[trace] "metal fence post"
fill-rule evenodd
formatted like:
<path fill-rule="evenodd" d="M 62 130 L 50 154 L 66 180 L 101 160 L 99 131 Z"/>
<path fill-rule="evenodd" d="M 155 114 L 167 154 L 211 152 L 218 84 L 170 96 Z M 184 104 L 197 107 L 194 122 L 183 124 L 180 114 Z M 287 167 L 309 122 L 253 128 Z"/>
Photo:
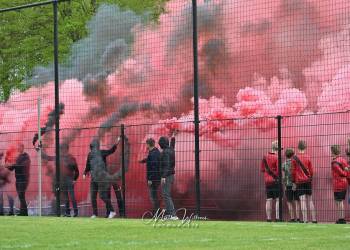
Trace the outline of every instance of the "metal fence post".
<path fill-rule="evenodd" d="M 283 206 L 282 208 L 283 202 L 283 195 L 282 176 L 282 149 L 283 151 L 282 144 L 282 116 L 278 115 L 280 116 L 277 116 L 277 126 L 278 144 L 278 162 L 279 180 L 279 212 L 280 218 L 279 218 L 282 222 L 283 218 Z"/>
<path fill-rule="evenodd" d="M 126 185 L 125 184 L 125 147 L 125 126 L 123 123 L 120 128 L 121 128 L 121 156 L 122 180 L 122 191 L 123 207 L 124 217 L 126 217 L 126 210 L 125 201 L 126 203 L 125 189 Z"/>
<path fill-rule="evenodd" d="M 56 212 L 57 216 L 61 216 L 60 207 L 60 129 L 59 118 L 60 120 L 59 113 L 59 85 L 58 60 L 58 0 L 53 0 L 53 12 L 54 18 L 53 22 L 54 34 L 54 71 L 55 95 L 55 142 L 56 164 L 56 183 L 55 187 L 56 199 Z"/>
<path fill-rule="evenodd" d="M 198 43 L 197 20 L 197 0 L 192 0 L 192 6 L 193 28 L 193 60 L 194 94 L 194 114 L 195 136 L 195 179 L 196 201 L 196 212 L 199 217 L 201 208 L 200 187 L 200 150 L 199 127 L 199 103 L 198 86 L 199 82 L 198 61 Z"/>

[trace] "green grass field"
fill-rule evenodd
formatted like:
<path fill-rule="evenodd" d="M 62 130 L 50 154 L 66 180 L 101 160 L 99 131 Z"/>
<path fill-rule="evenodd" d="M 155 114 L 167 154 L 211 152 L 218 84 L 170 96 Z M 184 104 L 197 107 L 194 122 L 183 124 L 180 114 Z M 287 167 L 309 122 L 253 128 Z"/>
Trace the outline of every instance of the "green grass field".
<path fill-rule="evenodd" d="M 349 249 L 350 225 L 316 224 L 259 223 L 249 222 L 232 222 L 202 221 L 197 224 L 184 225 L 180 227 L 180 222 L 172 222 L 165 225 L 158 224 L 154 226 L 141 220 L 121 219 L 110 220 L 106 219 L 70 218 L 0 217 L 0 249 L 123 249 L 326 249 L 330 250 L 337 249 Z"/>

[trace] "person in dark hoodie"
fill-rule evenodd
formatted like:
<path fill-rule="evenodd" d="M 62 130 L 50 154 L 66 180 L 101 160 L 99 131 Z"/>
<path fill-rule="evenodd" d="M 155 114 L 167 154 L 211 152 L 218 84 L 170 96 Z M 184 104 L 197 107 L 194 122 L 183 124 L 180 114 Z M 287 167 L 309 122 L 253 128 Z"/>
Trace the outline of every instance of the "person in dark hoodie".
<path fill-rule="evenodd" d="M 168 137 L 163 136 L 159 139 L 158 143 L 162 151 L 159 158 L 160 160 L 160 172 L 161 176 L 162 194 L 163 199 L 165 203 L 166 209 L 166 214 L 169 218 L 175 220 L 179 218 L 176 216 L 174 204 L 171 195 L 171 187 L 174 182 L 175 168 L 175 139 L 174 134 L 171 139 L 171 142 L 169 146 L 169 141 Z"/>
<path fill-rule="evenodd" d="M 117 144 L 114 144 L 112 148 L 108 150 L 100 150 L 100 143 L 98 139 L 93 140 L 90 145 L 90 151 L 87 158 L 86 167 L 83 176 L 84 180 L 88 174 L 91 173 L 90 189 L 92 206 L 93 210 L 93 214 L 90 218 L 95 218 L 98 216 L 97 201 L 97 192 L 105 204 L 106 208 L 106 213 L 108 214 L 108 218 L 114 218 L 116 214 L 113 208 L 110 197 L 110 189 L 111 183 L 116 181 L 117 177 L 114 175 L 110 175 L 107 170 L 106 159 L 110 154 L 114 153 L 121 138 L 118 138 Z"/>
<path fill-rule="evenodd" d="M 79 177 L 79 171 L 77 163 L 75 157 L 69 153 L 69 145 L 63 142 L 60 146 L 60 172 L 61 176 L 60 181 L 60 185 L 61 193 L 63 197 L 63 201 L 65 204 L 65 210 L 64 217 L 71 217 L 70 203 L 70 199 L 71 199 L 74 212 L 73 218 L 78 216 L 78 211 L 77 202 L 75 197 L 75 193 L 74 186 L 75 183 Z M 42 159 L 49 161 L 55 161 L 57 157 L 53 156 L 48 156 L 43 150 L 42 155 Z"/>
<path fill-rule="evenodd" d="M 24 146 L 21 142 L 18 146 L 18 156 L 17 156 L 15 164 L 7 166 L 6 167 L 11 171 L 15 171 L 16 185 L 16 189 L 20 202 L 20 211 L 19 215 L 22 216 L 28 216 L 27 201 L 26 203 L 25 195 L 29 182 L 31 161 L 29 155 L 25 152 L 24 151 Z"/>
<path fill-rule="evenodd" d="M 158 197 L 158 191 L 160 184 L 161 177 L 160 176 L 160 153 L 159 149 L 155 146 L 155 141 L 152 137 L 146 140 L 146 141 L 148 152 L 148 157 L 140 161 L 140 163 L 146 163 L 147 171 L 146 169 L 147 180 L 147 184 L 148 186 L 150 199 L 153 207 L 153 215 L 155 215 L 159 209 L 160 205 Z"/>

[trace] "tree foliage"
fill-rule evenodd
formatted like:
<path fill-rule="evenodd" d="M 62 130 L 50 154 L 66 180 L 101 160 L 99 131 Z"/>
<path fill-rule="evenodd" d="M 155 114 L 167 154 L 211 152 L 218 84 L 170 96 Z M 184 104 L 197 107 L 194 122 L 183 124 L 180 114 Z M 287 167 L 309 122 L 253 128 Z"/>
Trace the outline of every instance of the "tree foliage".
<path fill-rule="evenodd" d="M 24 10 L 0 13 L 0 102 L 6 101 L 13 91 L 22 91 L 29 87 L 24 81 L 31 77 L 33 67 L 41 65 L 46 66 L 53 62 L 53 10 L 52 5 L 38 7 L 25 9 Z M 59 4 L 59 54 L 60 62 L 63 62 L 69 54 L 73 43 L 83 38 L 87 35 L 86 24 L 95 13 L 98 7 L 103 3 L 116 4 L 123 8 L 132 10 L 140 14 L 144 12 L 149 12 L 154 22 L 162 12 L 166 0 L 73 0 L 69 2 L 63 2 Z M 37 2 L 40 0 L 13 0 L 11 1 L 0 1 L 0 9 Z"/>

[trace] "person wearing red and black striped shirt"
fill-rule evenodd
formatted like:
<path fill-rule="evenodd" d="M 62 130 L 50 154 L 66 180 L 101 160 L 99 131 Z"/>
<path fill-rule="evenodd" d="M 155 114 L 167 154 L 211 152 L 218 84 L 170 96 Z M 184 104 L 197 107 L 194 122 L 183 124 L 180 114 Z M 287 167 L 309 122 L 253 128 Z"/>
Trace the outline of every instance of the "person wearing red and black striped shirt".
<path fill-rule="evenodd" d="M 340 156 L 341 151 L 339 145 L 331 145 L 332 161 L 331 165 L 332 171 L 332 177 L 334 196 L 335 201 L 338 214 L 338 219 L 335 224 L 346 224 L 344 210 L 344 202 L 346 195 L 348 184 L 347 178 L 349 175 L 349 166 L 347 162 L 344 158 Z"/>
<path fill-rule="evenodd" d="M 300 140 L 298 144 L 298 153 L 292 157 L 292 178 L 293 184 L 296 188 L 301 204 L 301 209 L 303 217 L 303 220 L 299 221 L 302 223 L 308 223 L 308 217 L 307 204 L 309 204 L 312 220 L 313 223 L 317 223 L 315 206 L 314 205 L 312 197 L 312 179 L 314 174 L 314 170 L 311 161 L 310 157 L 305 153 L 307 146 L 306 141 Z"/>
<path fill-rule="evenodd" d="M 266 211 L 267 221 L 271 223 L 272 207 L 275 200 L 276 208 L 275 206 L 276 212 L 276 221 L 280 221 L 279 212 L 279 205 L 278 198 L 280 194 L 279 190 L 278 179 L 279 174 L 278 167 L 278 158 L 277 154 L 278 148 L 278 144 L 275 140 L 272 144 L 272 148 L 270 152 L 263 157 L 260 168 L 262 173 L 264 173 L 264 178 L 266 190 Z"/>

